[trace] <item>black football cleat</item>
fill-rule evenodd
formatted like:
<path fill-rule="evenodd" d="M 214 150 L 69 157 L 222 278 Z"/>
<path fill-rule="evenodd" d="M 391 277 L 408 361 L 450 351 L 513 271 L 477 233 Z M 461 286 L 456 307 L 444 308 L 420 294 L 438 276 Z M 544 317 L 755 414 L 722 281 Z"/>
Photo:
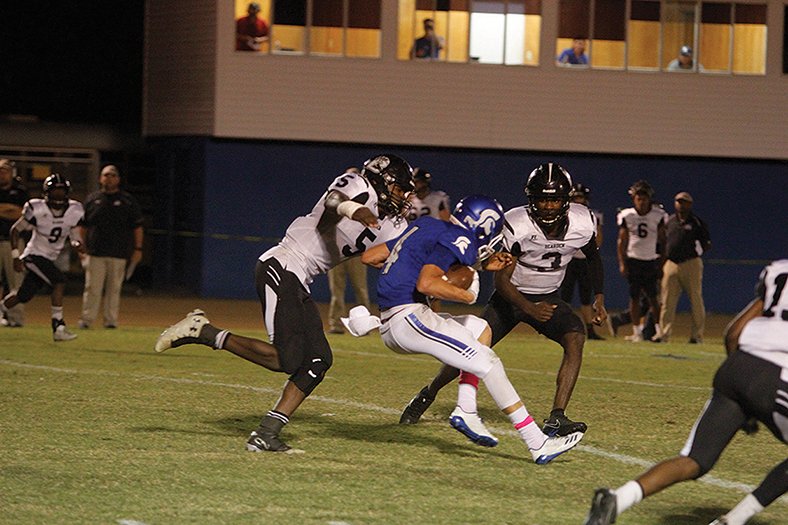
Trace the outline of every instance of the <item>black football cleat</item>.
<path fill-rule="evenodd" d="M 435 398 L 429 394 L 428 387 L 425 386 L 408 404 L 403 411 L 399 421 L 400 424 L 416 424 L 427 409 L 433 402 Z"/>
<path fill-rule="evenodd" d="M 565 436 L 577 432 L 585 433 L 587 429 L 587 424 L 583 422 L 574 422 L 561 413 L 560 415 L 552 415 L 548 418 L 544 420 L 542 431 L 548 436 Z"/>
<path fill-rule="evenodd" d="M 246 447 L 247 451 L 254 452 L 286 452 L 291 450 L 291 447 L 280 440 L 279 436 L 271 432 L 268 432 L 258 429 L 252 432 L 247 442 Z"/>
<path fill-rule="evenodd" d="M 601 488 L 596 490 L 592 500 L 592 505 L 588 515 L 582 525 L 609 525 L 615 523 L 617 512 L 617 504 L 615 494 L 609 489 L 605 488 Z"/>

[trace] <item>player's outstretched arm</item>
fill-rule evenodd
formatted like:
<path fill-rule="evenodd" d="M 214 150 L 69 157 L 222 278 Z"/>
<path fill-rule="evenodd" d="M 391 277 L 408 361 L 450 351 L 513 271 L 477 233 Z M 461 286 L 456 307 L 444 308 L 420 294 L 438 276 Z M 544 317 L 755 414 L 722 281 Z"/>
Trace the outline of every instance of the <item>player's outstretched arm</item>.
<path fill-rule="evenodd" d="M 336 223 L 344 216 L 352 220 L 358 221 L 368 227 L 379 229 L 378 217 L 367 207 L 350 199 L 343 193 L 336 190 L 331 190 L 326 197 L 324 204 L 326 211 L 336 216 Z"/>

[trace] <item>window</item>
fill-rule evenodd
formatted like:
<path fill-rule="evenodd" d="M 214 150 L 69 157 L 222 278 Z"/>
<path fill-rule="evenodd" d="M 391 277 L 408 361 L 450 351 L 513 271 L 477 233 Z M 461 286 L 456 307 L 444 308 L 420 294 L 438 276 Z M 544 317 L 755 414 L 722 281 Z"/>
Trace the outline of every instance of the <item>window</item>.
<path fill-rule="evenodd" d="M 754 74 L 765 74 L 766 40 L 766 4 L 735 3 L 723 1 L 671 0 L 560 0 L 558 38 L 556 44 L 559 65 L 575 65 L 599 68 L 687 72 Z"/>
<path fill-rule="evenodd" d="M 235 6 L 236 26 L 236 50 L 278 54 L 297 54 L 321 56 L 380 58 L 381 54 L 381 0 L 263 0 L 256 2 L 236 0 Z M 250 42 L 244 46 L 244 41 Z"/>
<path fill-rule="evenodd" d="M 426 59 L 435 61 L 464 62 L 516 65 L 538 65 L 540 32 L 541 28 L 541 0 L 400 0 L 399 9 L 398 58 L 402 60 L 412 59 Z M 436 47 L 431 47 L 430 40 L 437 43 Z M 427 32 L 430 25 L 434 28 L 432 33 Z"/>

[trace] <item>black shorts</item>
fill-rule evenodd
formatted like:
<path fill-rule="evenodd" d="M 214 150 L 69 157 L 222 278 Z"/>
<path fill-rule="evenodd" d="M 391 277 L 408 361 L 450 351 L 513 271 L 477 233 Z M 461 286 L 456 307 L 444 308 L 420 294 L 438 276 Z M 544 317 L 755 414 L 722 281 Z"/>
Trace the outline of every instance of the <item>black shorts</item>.
<path fill-rule="evenodd" d="M 520 322 L 526 323 L 535 329 L 541 334 L 560 344 L 563 336 L 568 333 L 573 332 L 585 333 L 585 328 L 583 322 L 574 312 L 570 305 L 561 300 L 558 291 L 548 294 L 541 295 L 521 294 L 531 302 L 538 302 L 545 301 L 557 305 L 552 317 L 546 322 L 538 321 L 507 301 L 497 292 L 493 294 L 482 312 L 482 316 L 488 323 L 492 331 L 492 345 L 494 345 L 509 333 Z"/>
<path fill-rule="evenodd" d="M 300 369 L 309 367 L 313 358 L 321 358 L 329 367 L 332 362 L 332 353 L 328 342 L 324 334 L 322 322 L 318 309 L 310 294 L 301 283 L 295 274 L 284 269 L 276 258 L 270 258 L 265 261 L 258 261 L 255 270 L 255 285 L 262 307 L 263 318 L 272 343 L 276 347 L 282 371 L 292 375 Z"/>
<path fill-rule="evenodd" d="M 788 435 L 788 407 L 778 401 L 778 391 L 788 392 L 788 382 L 780 378 L 782 369 L 777 365 L 742 351 L 736 351 L 730 355 L 718 370 L 714 378 L 712 396 L 702 411 L 684 448 L 681 453 L 693 459 L 701 466 L 702 473 L 708 472 L 716 462 L 722 452 L 746 420 L 756 418 L 768 428 L 784 444 Z"/>
<path fill-rule="evenodd" d="M 588 263 L 586 259 L 582 259 L 572 258 L 568 265 L 565 276 L 560 288 L 561 296 L 562 300 L 570 304 L 572 303 L 575 286 L 577 286 L 581 305 L 587 306 L 592 304 L 593 300 L 593 290 L 590 275 L 588 269 Z"/>
<path fill-rule="evenodd" d="M 660 259 L 649 261 L 629 258 L 631 259 L 627 259 L 628 281 L 630 289 L 629 294 L 630 298 L 638 301 L 642 291 L 649 298 L 654 299 L 658 297 L 660 266 Z"/>
<path fill-rule="evenodd" d="M 35 255 L 27 255 L 22 260 L 27 271 L 18 291 L 17 296 L 21 303 L 26 303 L 32 299 L 37 291 L 46 285 L 51 288 L 58 284 L 64 283 L 66 279 L 62 271 L 55 266 L 54 262 L 44 257 Z"/>

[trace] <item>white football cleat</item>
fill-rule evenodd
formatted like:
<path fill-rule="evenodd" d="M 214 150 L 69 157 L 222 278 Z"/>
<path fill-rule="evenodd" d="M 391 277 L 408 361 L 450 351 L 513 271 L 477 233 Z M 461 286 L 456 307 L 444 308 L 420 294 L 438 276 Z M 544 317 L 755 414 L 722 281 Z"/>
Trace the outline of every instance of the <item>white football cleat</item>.
<path fill-rule="evenodd" d="M 199 336 L 204 325 L 208 324 L 209 321 L 202 310 L 196 309 L 186 315 L 184 319 L 164 330 L 157 339 L 154 349 L 158 354 L 168 349 L 191 343 L 206 343 Z M 210 340 L 206 344 L 211 344 Z"/>
<path fill-rule="evenodd" d="M 67 330 L 65 324 L 59 324 L 53 332 L 53 339 L 55 342 L 68 341 L 75 339 L 77 335 Z"/>
<path fill-rule="evenodd" d="M 577 446 L 584 436 L 584 432 L 576 432 L 563 436 L 556 436 L 547 438 L 540 448 L 536 450 L 530 449 L 535 463 L 542 465 L 548 463 L 558 456 L 568 451 Z"/>
<path fill-rule="evenodd" d="M 460 407 L 456 407 L 450 417 L 450 425 L 477 445 L 488 447 L 495 447 L 498 443 L 498 439 L 487 429 L 482 420 L 476 413 L 468 413 L 463 411 Z"/>

